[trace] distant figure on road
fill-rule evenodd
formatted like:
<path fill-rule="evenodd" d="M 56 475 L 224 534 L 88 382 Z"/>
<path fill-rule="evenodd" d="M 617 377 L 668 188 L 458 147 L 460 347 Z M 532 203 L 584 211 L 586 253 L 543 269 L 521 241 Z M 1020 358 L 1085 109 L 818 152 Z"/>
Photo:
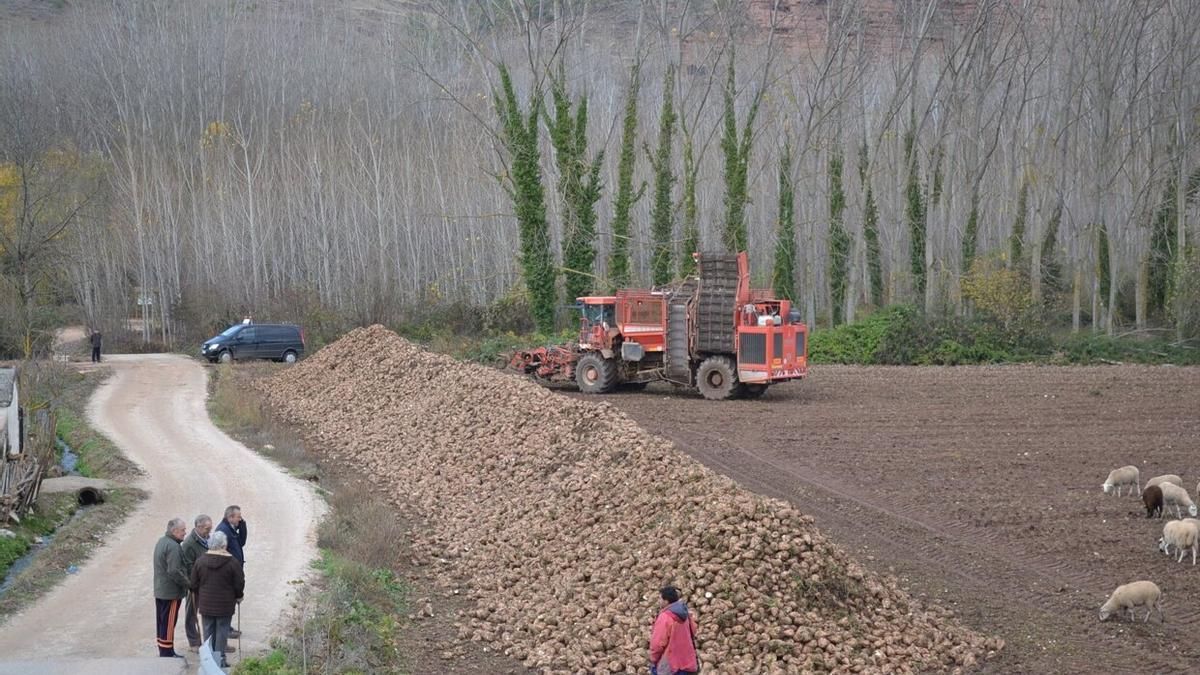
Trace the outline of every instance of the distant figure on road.
<path fill-rule="evenodd" d="M 224 518 L 216 530 L 225 534 L 228 544 L 228 551 L 243 567 L 245 562 L 243 547 L 246 545 L 248 532 L 247 523 L 242 517 L 240 506 L 230 505 L 224 510 Z M 237 630 L 230 630 L 230 637 L 241 638 L 241 632 Z"/>
<path fill-rule="evenodd" d="M 212 518 L 207 515 L 198 515 L 194 521 L 194 528 L 181 545 L 182 562 L 186 573 L 190 580 L 195 561 L 208 551 L 208 540 L 213 528 Z M 190 590 L 186 597 L 185 610 L 185 628 L 190 651 L 197 652 L 202 643 L 198 618 L 196 593 Z"/>
<path fill-rule="evenodd" d="M 209 539 L 209 550 L 197 560 L 191 573 L 190 586 L 198 595 L 198 608 L 203 620 L 204 636 L 212 640 L 211 647 L 222 668 L 228 668 L 226 653 L 232 650 L 227 643 L 231 633 L 232 619 L 237 606 L 243 596 L 245 580 L 241 563 L 227 551 L 229 542 L 224 532 L 216 531 Z"/>
<path fill-rule="evenodd" d="M 102 334 L 97 330 L 93 330 L 89 338 L 91 346 L 91 361 L 94 363 L 101 363 Z"/>
<path fill-rule="evenodd" d="M 695 645 L 696 621 L 689 614 L 686 604 L 681 602 L 678 589 L 672 586 L 660 588 L 661 608 L 654 625 L 650 642 L 650 675 L 682 675 L 699 673 L 699 665 Z M 659 667 L 663 662 L 667 667 L 660 674 Z"/>
<path fill-rule="evenodd" d="M 166 532 L 156 544 L 153 555 L 153 585 L 156 602 L 157 636 L 156 640 L 160 657 L 183 657 L 175 652 L 173 642 L 175 628 L 181 603 L 189 586 L 189 580 L 184 570 L 180 543 L 187 533 L 185 521 L 180 518 L 173 518 L 168 523 Z"/>

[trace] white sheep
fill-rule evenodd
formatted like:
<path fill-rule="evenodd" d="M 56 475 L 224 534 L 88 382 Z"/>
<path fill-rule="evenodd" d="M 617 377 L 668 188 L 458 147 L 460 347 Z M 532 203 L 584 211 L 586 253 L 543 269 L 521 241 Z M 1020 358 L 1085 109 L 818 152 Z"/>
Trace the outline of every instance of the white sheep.
<path fill-rule="evenodd" d="M 1177 554 L 1177 562 L 1182 562 L 1187 549 L 1192 551 L 1193 565 L 1196 565 L 1197 551 L 1200 546 L 1200 527 L 1191 522 L 1179 521 L 1170 521 L 1164 525 L 1163 534 L 1158 543 L 1159 550 L 1166 554 L 1170 554 L 1170 549 L 1174 547 Z"/>
<path fill-rule="evenodd" d="M 1164 617 L 1160 606 L 1161 592 L 1158 586 L 1150 581 L 1142 580 L 1118 586 L 1102 606 L 1099 613 L 1100 620 L 1104 621 L 1117 612 L 1128 611 L 1131 619 L 1135 618 L 1134 607 L 1145 607 L 1147 612 L 1143 622 L 1148 622 L 1151 611 L 1157 611 L 1161 622 Z"/>
<path fill-rule="evenodd" d="M 1183 488 L 1183 482 L 1181 476 L 1174 474 L 1166 474 L 1152 478 L 1146 483 L 1146 487 L 1157 485 L 1164 483 L 1170 483 Z"/>
<path fill-rule="evenodd" d="M 1111 471 L 1102 486 L 1105 493 L 1111 493 L 1113 488 L 1116 487 L 1116 494 L 1120 496 L 1122 486 L 1132 485 L 1135 491 L 1134 494 L 1141 494 L 1140 479 L 1140 473 L 1137 467 L 1132 465 L 1128 465 Z"/>
<path fill-rule="evenodd" d="M 1196 517 L 1198 513 L 1197 507 L 1186 490 L 1171 483 L 1164 483 L 1158 486 L 1162 489 L 1164 509 L 1174 504 L 1177 518 L 1181 517 L 1180 507 L 1186 507 L 1189 516 Z"/>

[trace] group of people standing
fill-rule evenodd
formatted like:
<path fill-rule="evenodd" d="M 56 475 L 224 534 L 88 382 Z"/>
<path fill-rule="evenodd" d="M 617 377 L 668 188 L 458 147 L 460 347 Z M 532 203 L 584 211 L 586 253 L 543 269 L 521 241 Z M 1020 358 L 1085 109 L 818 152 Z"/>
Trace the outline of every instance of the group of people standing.
<path fill-rule="evenodd" d="M 225 509 L 223 519 L 214 529 L 212 518 L 207 515 L 196 516 L 191 534 L 187 532 L 186 523 L 181 517 L 168 521 L 166 534 L 156 543 L 153 555 L 154 585 L 157 621 L 157 646 L 161 657 L 183 657 L 174 650 L 174 634 L 181 604 L 185 615 L 185 628 L 190 650 L 196 653 L 205 639 L 211 639 L 211 649 L 220 666 L 227 667 L 226 654 L 237 650 L 227 642 L 231 638 L 240 638 L 241 632 L 232 628 L 232 620 L 243 596 L 245 586 L 243 549 L 246 545 L 248 530 L 239 506 L 231 505 Z"/>

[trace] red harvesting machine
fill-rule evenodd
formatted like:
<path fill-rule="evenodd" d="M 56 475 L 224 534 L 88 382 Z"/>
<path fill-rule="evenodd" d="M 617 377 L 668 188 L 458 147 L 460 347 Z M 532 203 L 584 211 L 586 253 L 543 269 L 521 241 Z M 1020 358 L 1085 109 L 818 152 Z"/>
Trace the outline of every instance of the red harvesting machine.
<path fill-rule="evenodd" d="M 753 398 L 762 395 L 771 384 L 807 376 L 807 328 L 789 301 L 774 298 L 772 292 L 750 289 L 747 253 L 732 254 L 694 254 L 699 272 L 674 286 L 650 290 L 620 289 L 612 296 L 578 297 L 582 312 L 579 342 L 514 352 L 509 366 L 544 382 L 575 382 L 583 393 L 606 393 L 620 386 L 640 388 L 656 380 L 699 389 L 704 398 L 719 400 L 737 397 Z"/>

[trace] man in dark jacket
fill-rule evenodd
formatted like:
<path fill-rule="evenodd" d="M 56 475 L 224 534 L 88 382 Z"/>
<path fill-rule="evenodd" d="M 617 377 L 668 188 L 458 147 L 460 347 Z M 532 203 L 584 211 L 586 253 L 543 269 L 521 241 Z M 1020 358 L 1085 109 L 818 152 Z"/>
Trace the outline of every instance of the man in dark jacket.
<path fill-rule="evenodd" d="M 227 539 L 229 553 L 244 566 L 245 561 L 243 548 L 246 544 L 248 531 L 246 522 L 242 516 L 240 506 L 236 505 L 230 505 L 225 509 L 223 519 L 216 531 L 224 533 Z M 241 632 L 237 630 L 230 630 L 230 638 L 241 638 Z"/>
<path fill-rule="evenodd" d="M 101 356 L 102 336 L 100 332 L 94 330 L 91 334 L 89 338 L 92 351 L 91 356 L 91 360 L 93 363 L 97 363 L 101 362 Z"/>
<path fill-rule="evenodd" d="M 224 532 L 218 531 L 209 536 L 209 550 L 196 561 L 190 577 L 190 587 L 197 593 L 199 614 L 203 617 L 204 636 L 211 641 L 211 647 L 222 668 L 227 668 L 226 654 L 232 619 L 238 603 L 243 596 L 245 581 L 241 563 L 228 552 L 228 540 Z"/>
<path fill-rule="evenodd" d="M 181 546 L 181 556 L 184 569 L 189 579 L 196 560 L 208 550 L 208 538 L 212 531 L 213 525 L 211 517 L 207 515 L 198 515 L 194 521 L 194 527 L 191 533 L 186 537 Z M 185 621 L 185 628 L 190 651 L 197 652 L 202 642 L 200 632 L 195 592 L 189 590 L 184 607 Z"/>
<path fill-rule="evenodd" d="M 174 651 L 173 641 L 180 605 L 190 583 L 182 563 L 180 542 L 185 538 L 186 526 L 184 519 L 174 518 L 168 522 L 166 534 L 156 543 L 153 555 L 153 583 L 157 614 L 157 636 L 156 640 L 160 657 L 183 657 Z"/>
<path fill-rule="evenodd" d="M 246 545 L 248 532 L 247 523 L 242 517 L 240 506 L 232 505 L 225 509 L 223 521 L 216 529 L 226 534 L 228 541 L 228 552 L 244 565 L 245 559 L 243 549 Z"/>

